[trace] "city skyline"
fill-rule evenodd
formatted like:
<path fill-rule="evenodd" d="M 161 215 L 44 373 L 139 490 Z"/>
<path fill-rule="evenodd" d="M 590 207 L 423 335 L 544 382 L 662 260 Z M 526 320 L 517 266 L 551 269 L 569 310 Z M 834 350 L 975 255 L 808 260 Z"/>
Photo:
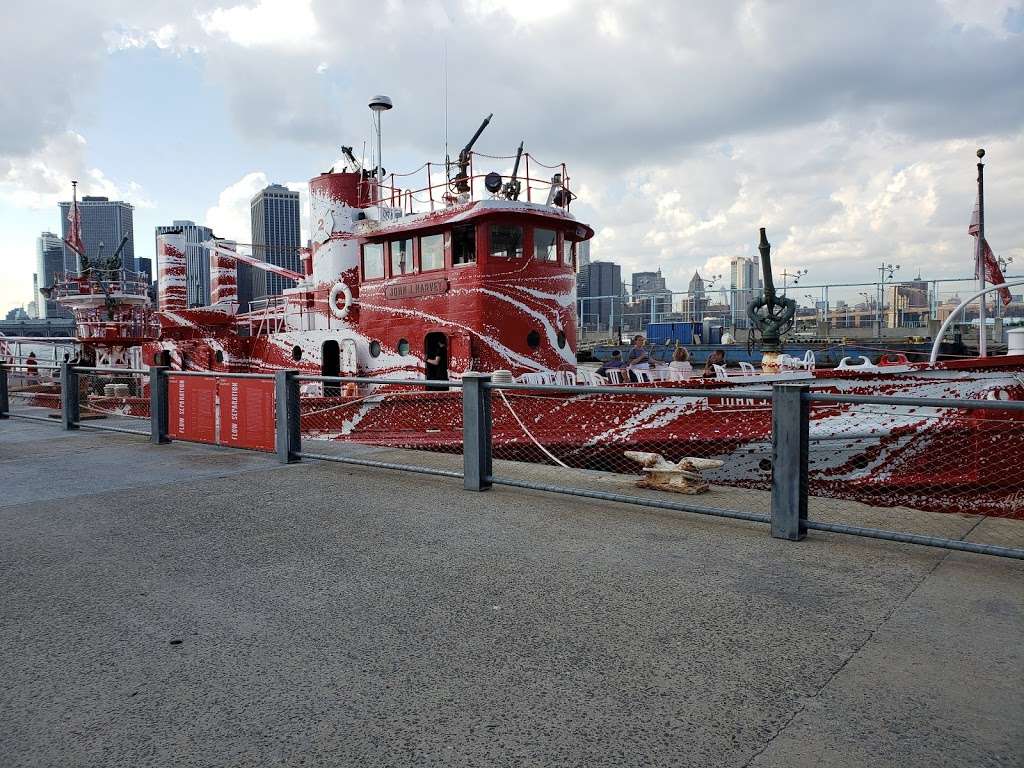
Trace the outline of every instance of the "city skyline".
<path fill-rule="evenodd" d="M 488 112 L 496 113 L 479 146 L 485 152 L 508 156 L 520 140 L 544 163 L 566 162 L 577 198 L 572 209 L 596 230 L 591 259 L 618 261 L 627 273 L 661 268 L 670 289 L 683 290 L 693 272 L 725 274 L 732 257 L 756 257 L 757 227 L 766 225 L 778 270 L 808 268 L 813 283 L 869 281 L 878 261 L 920 264 L 926 277 L 970 276 L 972 244 L 965 230 L 974 198 L 974 149 L 987 147 L 987 235 L 996 253 L 1024 262 L 1024 227 L 1014 209 L 1024 193 L 1024 84 L 1013 74 L 1024 69 L 1024 11 L 1019 2 L 963 3 L 946 0 L 911 0 L 865 14 L 851 1 L 800 13 L 796 28 L 785 5 L 647 3 L 639 8 L 610 2 L 595 14 L 579 1 L 458 3 L 403 13 L 351 7 L 343 13 L 320 2 L 265 0 L 239 5 L 202 0 L 188 6 L 167 3 L 70 6 L 62 25 L 77 30 L 73 43 L 47 44 L 48 24 L 42 7 L 17 3 L 3 32 L 5 48 L 19 64 L 0 125 L 0 308 L 29 303 L 37 234 L 58 229 L 51 212 L 78 178 L 81 194 L 130 202 L 140 233 L 179 218 L 202 222 L 222 236 L 244 242 L 249 238 L 249 199 L 276 178 L 302 195 L 303 244 L 308 236 L 305 181 L 334 163 L 340 143 L 360 147 L 371 138 L 364 102 L 371 93 L 389 93 L 396 107 L 384 117 L 384 165 L 399 172 L 443 159 L 445 126 L 456 149 Z M 403 60 L 373 63 L 371 40 L 351 36 L 352 22 L 372 23 L 383 12 Z M 567 36 L 576 41 L 572 66 L 553 79 L 542 61 Z M 515 36 L 517 56 L 497 55 L 483 42 L 507 34 Z M 448 120 L 437 75 L 445 45 L 449 54 Z M 154 258 L 148 236 L 139 237 L 134 258 Z M 489 98 L 493 82 L 504 82 L 510 98 Z M 76 72 L 75 87 L 50 88 L 69 72 Z M 573 86 L 581 95 L 567 103 L 564 88 Z M 188 113 L 188 121 L 154 117 Z"/>

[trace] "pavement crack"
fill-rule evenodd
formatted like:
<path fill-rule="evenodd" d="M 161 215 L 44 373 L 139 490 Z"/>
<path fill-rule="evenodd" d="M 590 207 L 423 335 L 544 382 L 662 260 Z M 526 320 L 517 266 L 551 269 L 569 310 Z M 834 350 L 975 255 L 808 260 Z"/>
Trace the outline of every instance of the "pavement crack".
<path fill-rule="evenodd" d="M 917 580 L 912 589 L 893 605 L 891 609 L 887 612 L 867 634 L 863 641 L 855 647 L 825 681 L 809 696 L 803 697 L 801 702 L 794 710 L 791 715 L 764 744 L 761 748 L 739 767 L 747 768 L 766 751 L 771 745 L 793 722 L 806 709 L 807 703 L 818 698 L 821 694 L 844 669 L 854 657 L 873 640 L 879 630 L 886 625 L 896 612 L 906 604 L 919 588 L 938 568 L 953 551 L 945 550 L 936 560 L 932 566 Z M 980 523 L 976 523 L 964 536 L 968 535 Z"/>

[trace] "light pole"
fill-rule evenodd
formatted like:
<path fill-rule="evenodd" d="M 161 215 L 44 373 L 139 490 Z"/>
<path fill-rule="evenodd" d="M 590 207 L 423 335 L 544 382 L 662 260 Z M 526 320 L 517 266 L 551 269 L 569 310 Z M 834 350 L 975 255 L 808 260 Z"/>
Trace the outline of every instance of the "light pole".
<path fill-rule="evenodd" d="M 783 271 L 781 275 L 784 279 L 783 294 L 787 290 L 789 278 L 792 278 L 794 286 L 799 283 L 799 279 L 808 273 L 808 269 L 797 269 L 795 272 L 791 273 L 787 271 Z"/>
<path fill-rule="evenodd" d="M 871 298 L 869 292 L 858 292 L 858 294 L 864 298 L 864 307 L 865 311 L 871 311 Z M 857 328 L 861 327 L 860 318 L 858 318 Z"/>
<path fill-rule="evenodd" d="M 877 323 L 877 338 L 881 340 L 882 334 L 882 329 L 884 302 L 884 295 L 886 278 L 887 276 L 891 282 L 894 278 L 894 273 L 900 269 L 899 264 L 888 264 L 883 261 L 878 268 L 880 272 L 879 293 L 879 300 L 876 311 Z"/>
<path fill-rule="evenodd" d="M 392 109 L 393 105 L 392 101 L 389 97 L 382 95 L 376 95 L 370 99 L 368 106 L 374 112 L 376 124 L 377 142 L 377 155 L 376 178 L 378 189 L 378 208 L 380 208 L 383 198 L 382 158 L 381 149 L 382 144 L 381 139 L 381 112 Z"/>
<path fill-rule="evenodd" d="M 699 298 L 691 297 L 691 302 L 694 322 L 698 319 L 696 315 L 700 312 L 700 320 L 703 320 L 703 309 L 699 304 L 704 295 Z M 713 289 L 716 283 L 722 279 L 722 274 L 715 274 L 704 280 L 705 290 L 706 293 L 710 293 Z"/>

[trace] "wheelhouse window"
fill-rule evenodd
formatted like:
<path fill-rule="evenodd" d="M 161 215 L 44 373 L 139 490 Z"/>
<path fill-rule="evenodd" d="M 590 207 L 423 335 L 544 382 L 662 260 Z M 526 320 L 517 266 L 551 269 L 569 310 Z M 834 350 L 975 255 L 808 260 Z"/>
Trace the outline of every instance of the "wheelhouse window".
<path fill-rule="evenodd" d="M 533 235 L 534 259 L 540 261 L 553 262 L 557 262 L 558 257 L 557 244 L 557 233 L 553 230 L 534 228 Z"/>
<path fill-rule="evenodd" d="M 518 258 L 523 256 L 523 230 L 522 226 L 491 225 L 490 230 L 490 256 L 500 258 Z"/>
<path fill-rule="evenodd" d="M 467 264 L 476 263 L 475 243 L 476 245 L 475 226 L 470 225 L 452 228 L 452 259 L 453 265 Z"/>
<path fill-rule="evenodd" d="M 421 271 L 444 269 L 444 249 L 443 234 L 420 237 L 420 257 Z"/>
<path fill-rule="evenodd" d="M 385 276 L 384 265 L 384 249 L 382 243 L 367 243 L 363 245 L 363 280 L 369 280 L 382 278 Z"/>
<path fill-rule="evenodd" d="M 562 263 L 566 266 L 571 266 L 574 264 L 573 253 L 575 245 L 572 241 L 564 238 L 562 251 L 563 259 Z"/>
<path fill-rule="evenodd" d="M 391 266 L 391 270 L 392 276 L 397 276 L 414 273 L 413 254 L 413 242 L 411 238 L 410 239 L 396 240 L 390 242 Z"/>

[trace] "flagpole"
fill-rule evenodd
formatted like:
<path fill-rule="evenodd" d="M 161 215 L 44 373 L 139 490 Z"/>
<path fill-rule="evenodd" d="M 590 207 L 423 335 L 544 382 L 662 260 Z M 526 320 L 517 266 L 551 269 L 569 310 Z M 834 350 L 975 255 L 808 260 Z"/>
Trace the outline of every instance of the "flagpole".
<path fill-rule="evenodd" d="M 976 272 L 979 283 L 978 290 L 984 290 L 986 283 L 983 251 L 984 233 L 984 207 L 983 174 L 984 165 L 982 159 L 985 155 L 985 149 L 979 148 L 976 153 L 979 160 L 977 164 L 978 202 L 979 209 L 978 222 L 978 234 L 976 240 Z M 979 344 L 978 349 L 979 357 L 987 357 L 986 295 L 982 294 L 979 305 Z"/>

